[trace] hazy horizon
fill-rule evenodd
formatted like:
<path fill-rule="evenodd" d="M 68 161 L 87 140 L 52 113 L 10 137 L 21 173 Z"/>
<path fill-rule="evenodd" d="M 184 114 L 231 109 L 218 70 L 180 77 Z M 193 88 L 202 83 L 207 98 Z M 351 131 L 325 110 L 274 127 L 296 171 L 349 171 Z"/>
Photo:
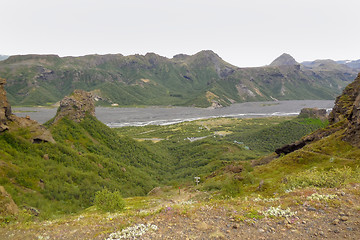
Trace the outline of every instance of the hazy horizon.
<path fill-rule="evenodd" d="M 0 46 L 0 54 L 6 55 L 41 54 L 55 54 L 61 56 L 80 56 L 92 54 L 120 54 L 125 55 L 144 54 L 151 52 L 170 58 L 179 53 L 192 55 L 202 50 L 212 50 L 227 62 L 240 67 L 254 67 L 267 65 L 283 53 L 288 53 L 299 62 L 321 59 L 346 60 L 355 60 L 360 59 L 359 33 L 356 29 L 357 17 L 357 10 L 360 6 L 360 2 L 355 0 L 333 1 L 317 0 L 319 1 L 251 0 L 240 1 L 230 0 L 219 1 L 211 0 L 175 0 L 171 1 L 161 0 L 148 1 L 142 0 L 125 0 L 121 1 L 109 0 L 100 1 L 92 0 L 71 0 L 53 1 L 37 0 L 31 1 L 16 0 L 3 2 L 1 16 L 6 20 L 1 25 L 3 37 Z"/>

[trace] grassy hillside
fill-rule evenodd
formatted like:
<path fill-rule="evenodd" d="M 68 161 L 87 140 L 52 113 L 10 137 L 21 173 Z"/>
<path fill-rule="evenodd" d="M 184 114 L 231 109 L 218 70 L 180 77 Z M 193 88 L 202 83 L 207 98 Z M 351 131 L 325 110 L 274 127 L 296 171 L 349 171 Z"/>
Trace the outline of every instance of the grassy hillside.
<path fill-rule="evenodd" d="M 287 136 L 280 133 L 290 131 L 285 127 L 280 127 L 290 124 L 300 125 L 309 132 L 314 122 L 294 120 L 290 118 L 251 119 L 212 119 L 167 126 L 155 126 L 122 128 L 114 130 L 107 127 L 90 115 L 78 124 L 65 118 L 54 125 L 48 125 L 57 144 L 47 143 L 32 144 L 28 140 L 32 134 L 26 128 L 20 128 L 15 131 L 0 134 L 1 152 L 0 184 L 12 195 L 14 200 L 20 207 L 27 206 L 38 209 L 44 218 L 57 214 L 76 212 L 92 205 L 95 193 L 105 187 L 112 191 L 118 190 L 124 197 L 144 195 L 157 186 L 169 184 L 175 185 L 192 181 L 194 176 L 206 176 L 232 162 L 247 161 L 258 158 L 264 154 L 264 150 L 255 144 L 249 150 L 245 145 L 234 143 L 230 136 L 235 136 L 240 132 L 246 132 L 248 136 L 263 133 L 287 143 L 292 140 Z M 280 135 L 274 136 L 270 129 L 276 129 Z M 299 137 L 304 134 L 295 129 Z"/>
<path fill-rule="evenodd" d="M 238 68 L 224 61 L 217 55 L 211 51 L 202 51 L 192 56 L 180 55 L 170 59 L 151 53 L 144 55 L 124 56 L 120 54 L 114 55 L 92 55 L 80 57 L 67 57 L 61 58 L 54 55 L 36 55 L 12 56 L 8 59 L 0 62 L 0 77 L 6 78 L 8 83 L 6 87 L 11 105 L 49 105 L 58 101 L 76 89 L 92 91 L 97 98 L 99 105 L 109 105 L 115 103 L 121 106 L 140 105 L 180 105 L 204 107 L 221 105 L 225 106 L 235 102 L 270 100 L 277 99 L 281 100 L 298 99 L 334 99 L 347 84 L 353 80 L 356 75 L 356 71 L 343 65 L 339 66 L 329 65 L 325 67 L 321 65 L 310 68 L 303 67 L 299 65 L 250 68 Z"/>
<path fill-rule="evenodd" d="M 105 187 L 111 190 L 118 190 L 123 196 L 144 195 L 167 177 L 169 165 L 167 165 L 166 160 L 151 152 L 140 143 L 125 137 L 120 137 L 110 129 L 94 118 L 90 116 L 78 124 L 65 119 L 50 128 L 57 144 L 48 143 L 32 144 L 27 139 L 30 134 L 27 129 L 20 129 L 16 132 L 9 133 L 5 132 L 0 135 L 1 148 L 0 152 L 1 160 L 0 185 L 4 185 L 17 204 L 30 206 L 39 209 L 43 216 L 58 213 L 70 213 L 91 205 L 96 191 L 100 190 Z"/>

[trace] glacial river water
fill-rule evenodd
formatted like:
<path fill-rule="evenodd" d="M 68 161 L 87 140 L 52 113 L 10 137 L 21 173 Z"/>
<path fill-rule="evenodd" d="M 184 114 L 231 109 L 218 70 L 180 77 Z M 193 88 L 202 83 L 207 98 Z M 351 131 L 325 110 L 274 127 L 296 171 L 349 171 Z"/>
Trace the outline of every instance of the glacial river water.
<path fill-rule="evenodd" d="M 173 124 L 186 121 L 191 121 L 200 119 L 222 117 L 250 118 L 259 117 L 298 115 L 302 108 L 324 108 L 330 111 L 334 104 L 334 100 L 290 100 L 290 101 L 237 103 L 227 107 L 215 109 L 209 109 L 189 107 L 158 107 L 136 108 L 118 108 L 96 107 L 96 115 L 98 119 L 110 127 L 136 126 L 155 125 L 162 125 Z M 11 109 L 15 115 L 23 117 L 27 115 L 32 119 L 37 121 L 43 123 L 55 116 L 57 108 L 31 107 L 15 107 Z"/>

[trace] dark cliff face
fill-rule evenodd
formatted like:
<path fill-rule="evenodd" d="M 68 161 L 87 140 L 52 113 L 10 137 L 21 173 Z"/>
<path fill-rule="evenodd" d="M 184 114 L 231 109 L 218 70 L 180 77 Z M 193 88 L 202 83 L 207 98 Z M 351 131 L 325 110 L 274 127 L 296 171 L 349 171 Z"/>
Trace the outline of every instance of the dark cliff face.
<path fill-rule="evenodd" d="M 60 106 L 57 113 L 55 117 L 54 123 L 65 117 L 66 117 L 76 122 L 79 122 L 88 114 L 95 116 L 95 106 L 93 97 L 91 93 L 81 90 L 75 90 L 72 95 L 68 96 L 67 96 L 60 102 Z"/>
<path fill-rule="evenodd" d="M 354 120 L 354 113 L 358 113 L 359 101 L 360 101 L 359 97 L 360 93 L 360 73 L 355 80 L 345 88 L 342 94 L 336 99 L 334 108 L 333 109 L 329 116 L 329 120 L 330 124 L 333 124 L 346 119 L 350 121 Z"/>
<path fill-rule="evenodd" d="M 346 87 L 341 95 L 337 98 L 333 109 L 328 118 L 329 122 L 329 126 L 327 128 L 321 129 L 309 135 L 294 143 L 284 146 L 280 148 L 275 151 L 278 155 L 283 154 L 287 154 L 302 148 L 306 145 L 319 140 L 336 132 L 341 130 L 344 131 L 343 135 L 342 140 L 347 142 L 356 147 L 360 148 L 360 72 L 358 77 L 350 84 Z"/>
<path fill-rule="evenodd" d="M 7 80 L 0 78 L 0 123 L 8 120 L 11 114 L 11 108 L 7 100 L 6 93 L 5 89 L 4 88 L 5 83 L 6 85 L 6 81 Z"/>
<path fill-rule="evenodd" d="M 345 88 L 341 96 L 336 99 L 335 106 L 329 117 L 329 122 L 332 124 L 342 121 L 344 121 L 346 128 L 345 134 L 343 140 L 344 140 L 352 144 L 353 146 L 360 147 L 360 72 L 358 77 L 350 84 Z"/>

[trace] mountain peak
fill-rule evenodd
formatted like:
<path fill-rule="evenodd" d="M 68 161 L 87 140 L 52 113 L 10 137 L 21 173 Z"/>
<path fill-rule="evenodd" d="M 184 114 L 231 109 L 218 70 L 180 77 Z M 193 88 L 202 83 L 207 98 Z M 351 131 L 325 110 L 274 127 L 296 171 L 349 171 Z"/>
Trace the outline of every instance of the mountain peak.
<path fill-rule="evenodd" d="M 271 66 L 287 66 L 298 65 L 299 63 L 290 55 L 286 53 L 283 53 L 283 54 L 274 60 L 270 65 Z"/>

